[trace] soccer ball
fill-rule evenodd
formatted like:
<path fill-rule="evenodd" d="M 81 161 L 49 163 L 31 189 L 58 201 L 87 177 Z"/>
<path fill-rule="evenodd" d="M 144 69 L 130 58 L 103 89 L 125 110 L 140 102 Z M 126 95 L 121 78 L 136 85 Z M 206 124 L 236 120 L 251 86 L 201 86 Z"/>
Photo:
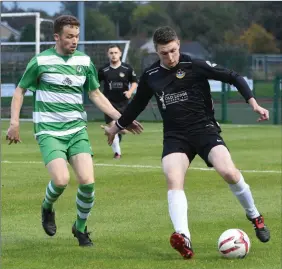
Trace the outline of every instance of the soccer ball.
<path fill-rule="evenodd" d="M 238 258 L 244 258 L 249 252 L 251 244 L 248 236 L 245 232 L 239 229 L 228 229 L 222 233 L 218 240 L 218 250 L 221 255 L 225 258 L 233 259 Z"/>

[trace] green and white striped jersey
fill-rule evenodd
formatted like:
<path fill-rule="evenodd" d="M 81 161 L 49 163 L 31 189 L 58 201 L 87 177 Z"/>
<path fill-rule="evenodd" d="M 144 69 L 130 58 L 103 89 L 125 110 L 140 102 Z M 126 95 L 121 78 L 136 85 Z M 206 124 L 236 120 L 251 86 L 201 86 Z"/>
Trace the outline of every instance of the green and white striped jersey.
<path fill-rule="evenodd" d="M 91 91 L 100 87 L 97 76 L 97 71 L 89 56 L 81 52 L 77 51 L 72 56 L 63 56 L 58 54 L 54 48 L 50 48 L 32 58 L 27 67 L 19 83 L 19 87 L 33 91 L 34 104 L 33 117 L 35 137 L 45 133 L 53 136 L 62 136 L 74 133 L 86 127 L 87 116 L 83 104 L 83 91 Z"/>

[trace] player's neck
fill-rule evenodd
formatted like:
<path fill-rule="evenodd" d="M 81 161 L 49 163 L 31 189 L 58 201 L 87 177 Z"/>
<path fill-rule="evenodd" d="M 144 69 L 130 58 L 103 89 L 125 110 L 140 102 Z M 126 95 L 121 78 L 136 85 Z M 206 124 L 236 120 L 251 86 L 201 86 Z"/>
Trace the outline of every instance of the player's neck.
<path fill-rule="evenodd" d="M 65 54 L 59 47 L 55 46 L 54 48 L 57 54 L 61 55 L 62 56 L 70 56 L 73 54 Z"/>
<path fill-rule="evenodd" d="M 161 62 L 160 61 L 160 66 L 165 69 L 169 70 L 174 68 L 179 62 L 178 60 L 177 64 L 172 67 L 167 66 L 165 65 Z"/>
<path fill-rule="evenodd" d="M 115 69 L 121 66 L 121 61 L 120 61 L 113 63 L 111 61 L 110 66 Z"/>
<path fill-rule="evenodd" d="M 162 63 L 160 63 L 160 66 L 165 69 L 170 70 L 170 68 L 166 66 Z"/>

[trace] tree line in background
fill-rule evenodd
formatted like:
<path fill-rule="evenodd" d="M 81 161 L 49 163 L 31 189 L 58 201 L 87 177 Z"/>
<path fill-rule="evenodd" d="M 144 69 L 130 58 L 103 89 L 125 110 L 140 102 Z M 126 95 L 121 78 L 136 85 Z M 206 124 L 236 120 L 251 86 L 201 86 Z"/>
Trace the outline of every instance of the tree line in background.
<path fill-rule="evenodd" d="M 236 61 L 237 65 L 244 65 L 247 60 L 246 55 L 256 53 L 263 53 L 267 54 L 282 53 L 282 6 L 281 2 L 196 2 L 176 2 L 172 1 L 160 2 L 123 2 L 85 1 L 85 40 L 102 40 L 125 39 L 134 40 L 150 38 L 157 27 L 163 25 L 169 25 L 175 29 L 182 40 L 198 41 L 210 52 L 214 59 L 225 65 L 232 61 L 232 58 L 242 58 L 242 62 Z M 27 17 L 20 19 L 6 19 L 10 25 L 21 32 L 21 41 L 35 41 L 34 19 Z M 77 2 L 63 1 L 60 12 L 51 17 L 45 11 L 40 11 L 43 18 L 53 19 L 62 14 L 71 14 L 77 16 Z M 42 28 L 45 41 L 53 40 L 51 25 Z M 24 12 L 15 2 L 13 7 L 9 10 L 2 5 L 2 13 L 9 12 Z M 238 66 L 237 69 L 242 69 Z"/>

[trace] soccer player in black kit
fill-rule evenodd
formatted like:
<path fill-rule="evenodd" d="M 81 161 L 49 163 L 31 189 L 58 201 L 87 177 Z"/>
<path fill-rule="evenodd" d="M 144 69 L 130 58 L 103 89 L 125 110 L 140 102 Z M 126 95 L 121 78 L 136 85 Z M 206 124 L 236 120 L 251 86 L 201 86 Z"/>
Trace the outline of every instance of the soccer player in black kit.
<path fill-rule="evenodd" d="M 264 223 L 264 219 L 256 207 L 248 184 L 244 181 L 244 177 L 235 166 L 223 139 L 220 135 L 221 130 L 214 117 L 214 111 L 208 79 L 216 80 L 234 85 L 246 101 L 259 116 L 258 121 L 269 120 L 269 112 L 257 104 L 250 89 L 242 76 L 235 72 L 206 61 L 193 59 L 179 52 L 180 42 L 174 30 L 166 26 L 157 29 L 154 34 L 153 39 L 157 53 L 160 59 L 144 71 L 140 79 L 136 95 L 117 122 L 110 128 L 105 127 L 105 132 L 108 136 L 108 142 L 111 143 L 113 136 L 133 121 L 146 107 L 150 98 L 154 95 L 157 101 L 159 109 L 163 119 L 163 130 L 164 134 L 162 160 L 162 167 L 167 180 L 169 213 L 175 232 L 171 235 L 170 242 L 172 247 L 179 251 L 182 256 L 187 259 L 191 258 L 194 254 L 191 243 L 191 237 L 188 227 L 188 206 L 184 188 L 184 180 L 187 169 L 197 153 L 204 160 L 209 167 L 213 167 L 228 184 L 232 193 L 236 196 L 246 213 L 246 217 L 253 225 L 258 238 L 262 243 L 270 240 L 270 232 Z"/>
<path fill-rule="evenodd" d="M 123 112 L 128 104 L 132 94 L 137 87 L 137 78 L 135 73 L 132 67 L 128 64 L 121 62 L 121 58 L 122 52 L 118 45 L 115 44 L 108 47 L 108 55 L 110 62 L 101 68 L 100 68 L 98 72 L 98 76 L 99 82 L 104 81 L 104 89 L 103 93 L 114 107 L 116 109 L 121 113 Z M 126 132 L 122 131 L 116 135 L 114 139 L 112 144 L 112 148 L 114 153 L 114 158 L 118 160 L 121 156 L 121 151 L 120 144 L 121 138 L 121 134 Z M 115 123 L 109 116 L 105 114 L 105 122 L 111 126 Z"/>

